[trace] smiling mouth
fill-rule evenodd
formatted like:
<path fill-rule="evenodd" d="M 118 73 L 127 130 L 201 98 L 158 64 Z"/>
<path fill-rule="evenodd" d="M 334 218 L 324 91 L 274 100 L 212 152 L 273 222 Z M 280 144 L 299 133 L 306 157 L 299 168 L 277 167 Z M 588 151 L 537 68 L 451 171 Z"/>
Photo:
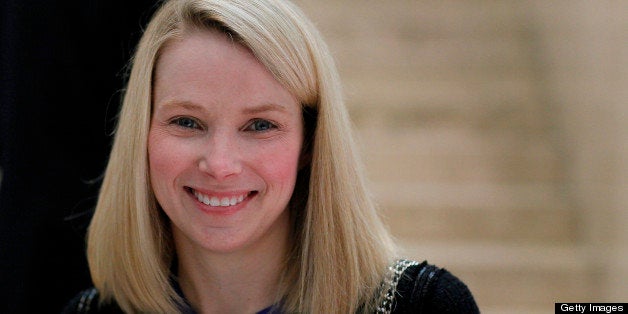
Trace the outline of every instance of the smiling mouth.
<path fill-rule="evenodd" d="M 256 193 L 255 191 L 243 193 L 238 195 L 226 196 L 217 196 L 207 195 L 199 192 L 191 188 L 187 188 L 196 198 L 200 202 L 206 205 L 213 207 L 227 207 L 236 205 L 242 202 L 248 198 L 251 194 Z"/>

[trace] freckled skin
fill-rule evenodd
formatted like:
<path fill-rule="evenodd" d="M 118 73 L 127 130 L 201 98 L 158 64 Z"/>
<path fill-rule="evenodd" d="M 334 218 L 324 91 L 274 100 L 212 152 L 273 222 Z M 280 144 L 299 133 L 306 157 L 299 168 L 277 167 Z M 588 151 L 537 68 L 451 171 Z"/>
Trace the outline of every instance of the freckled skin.
<path fill-rule="evenodd" d="M 151 186 L 160 205 L 171 221 L 175 245 L 215 253 L 245 252 L 261 247 L 268 247 L 285 240 L 290 228 L 289 212 L 286 208 L 294 189 L 303 136 L 301 105 L 246 48 L 232 42 L 225 35 L 208 31 L 199 31 L 188 34 L 181 40 L 175 41 L 166 46 L 156 65 L 153 99 L 153 113 L 148 141 Z M 195 198 L 189 189 L 200 190 L 207 194 L 227 195 L 235 193 L 252 192 L 244 202 L 224 211 L 215 211 Z"/>

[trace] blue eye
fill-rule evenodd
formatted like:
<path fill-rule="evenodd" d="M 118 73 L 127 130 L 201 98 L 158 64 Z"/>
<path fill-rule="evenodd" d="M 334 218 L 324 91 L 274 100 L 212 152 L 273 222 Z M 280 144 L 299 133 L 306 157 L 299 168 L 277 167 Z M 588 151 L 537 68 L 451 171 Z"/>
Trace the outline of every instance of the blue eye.
<path fill-rule="evenodd" d="M 274 124 L 269 121 L 261 119 L 257 119 L 259 120 L 254 120 L 249 126 L 247 129 L 257 132 L 263 132 L 277 127 Z"/>
<path fill-rule="evenodd" d="M 179 117 L 181 118 L 177 118 L 171 122 L 175 124 L 178 126 L 185 128 L 190 128 L 194 129 L 199 128 L 199 125 L 194 119 L 186 117 Z"/>

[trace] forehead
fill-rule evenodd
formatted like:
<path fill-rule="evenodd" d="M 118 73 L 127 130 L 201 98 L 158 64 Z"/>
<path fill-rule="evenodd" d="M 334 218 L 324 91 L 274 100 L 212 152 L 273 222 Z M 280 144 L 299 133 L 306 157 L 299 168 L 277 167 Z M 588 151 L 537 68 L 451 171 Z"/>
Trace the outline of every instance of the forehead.
<path fill-rule="evenodd" d="M 185 31 L 181 37 L 172 39 L 165 44 L 161 50 L 155 66 L 155 80 L 165 79 L 172 75 L 199 74 L 205 74 L 209 78 L 213 72 L 213 77 L 218 77 L 218 74 L 225 69 L 230 69 L 239 70 L 247 68 L 254 68 L 261 72 L 266 71 L 263 66 L 247 48 L 240 44 L 234 41 L 227 35 L 216 30 L 195 30 Z"/>
<path fill-rule="evenodd" d="M 182 38 L 173 40 L 165 45 L 160 55 L 155 68 L 153 98 L 155 105 L 169 101 L 189 101 L 201 103 L 209 102 L 218 103 L 238 103 L 267 102 L 274 103 L 297 102 L 292 94 L 284 88 L 254 55 L 249 49 L 234 41 L 227 35 L 218 31 L 210 30 L 197 30 L 186 33 Z"/>

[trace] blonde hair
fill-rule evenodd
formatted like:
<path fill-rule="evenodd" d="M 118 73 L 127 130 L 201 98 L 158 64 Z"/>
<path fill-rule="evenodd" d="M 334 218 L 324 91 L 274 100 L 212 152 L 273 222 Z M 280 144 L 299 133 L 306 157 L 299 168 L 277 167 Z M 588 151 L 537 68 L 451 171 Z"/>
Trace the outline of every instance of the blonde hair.
<path fill-rule="evenodd" d="M 361 166 L 356 155 L 348 115 L 343 101 L 340 81 L 332 58 L 319 33 L 297 7 L 287 1 L 275 0 L 174 0 L 165 3 L 153 17 L 141 39 L 135 54 L 110 157 L 93 219 L 88 232 L 88 260 L 93 281 L 100 293 L 102 302 L 116 301 L 125 312 L 177 312 L 183 302 L 172 287 L 171 268 L 174 252 L 168 219 L 159 207 L 150 188 L 147 152 L 147 138 L 151 115 L 152 74 L 161 50 L 168 42 L 182 37 L 188 29 L 218 29 L 230 35 L 239 43 L 249 48 L 283 86 L 302 103 L 306 125 L 306 154 L 311 160 L 299 173 L 291 207 L 294 224 L 294 245 L 284 267 L 279 297 L 284 311 L 307 313 L 340 313 L 373 312 L 378 302 L 379 290 L 394 252 L 394 246 L 376 211 L 364 185 Z"/>

